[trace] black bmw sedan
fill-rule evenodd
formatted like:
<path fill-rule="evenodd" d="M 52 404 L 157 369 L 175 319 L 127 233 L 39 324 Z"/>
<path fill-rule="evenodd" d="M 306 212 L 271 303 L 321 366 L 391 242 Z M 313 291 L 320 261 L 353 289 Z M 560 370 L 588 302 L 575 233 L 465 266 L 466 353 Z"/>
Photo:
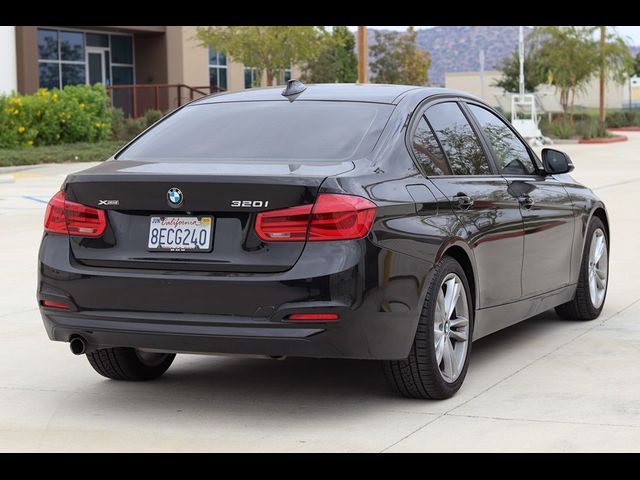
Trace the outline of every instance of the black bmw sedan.
<path fill-rule="evenodd" d="M 440 399 L 452 396 L 463 384 L 474 340 L 552 308 L 565 319 L 591 320 L 601 314 L 608 286 L 609 221 L 602 201 L 568 174 L 574 167 L 565 153 L 545 148 L 540 159 L 505 119 L 480 100 L 460 91 L 392 85 L 305 85 L 293 80 L 286 88 L 257 89 L 204 97 L 174 111 L 100 165 L 69 176 L 48 205 L 39 257 L 38 302 L 49 338 L 69 343 L 74 354 L 85 354 L 97 373 L 118 380 L 150 380 L 165 373 L 177 353 L 246 354 L 274 357 L 299 356 L 382 360 L 387 378 L 396 392 L 409 397 Z"/>

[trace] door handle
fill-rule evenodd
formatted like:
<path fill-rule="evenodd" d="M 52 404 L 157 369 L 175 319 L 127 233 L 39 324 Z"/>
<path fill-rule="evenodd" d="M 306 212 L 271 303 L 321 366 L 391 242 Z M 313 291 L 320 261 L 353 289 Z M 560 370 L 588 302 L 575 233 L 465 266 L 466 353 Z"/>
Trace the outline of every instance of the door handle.
<path fill-rule="evenodd" d="M 471 208 L 474 204 L 474 200 L 469 196 L 463 193 L 459 193 L 453 197 L 455 201 L 457 207 L 461 209 L 466 209 L 464 210 Z"/>
<path fill-rule="evenodd" d="M 519 202 L 523 207 L 527 209 L 531 209 L 535 204 L 535 202 L 530 196 L 526 195 L 518 198 Z"/>

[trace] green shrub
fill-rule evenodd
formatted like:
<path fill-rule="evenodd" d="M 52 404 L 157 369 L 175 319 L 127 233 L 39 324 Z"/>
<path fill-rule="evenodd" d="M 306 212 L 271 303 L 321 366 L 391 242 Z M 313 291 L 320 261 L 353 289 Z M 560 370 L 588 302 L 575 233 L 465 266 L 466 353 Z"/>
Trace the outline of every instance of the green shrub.
<path fill-rule="evenodd" d="M 103 85 L 89 86 L 85 85 L 73 86 L 69 85 L 60 90 L 39 89 L 36 94 L 25 96 L 20 95 L 0 96 L 0 148 L 39 145 L 45 145 L 80 142 L 96 142 L 110 138 L 112 117 L 109 105 L 109 98 Z"/>
<path fill-rule="evenodd" d="M 115 111 L 112 113 L 113 125 L 113 139 L 120 140 L 129 141 L 164 116 L 162 112 L 155 110 L 148 110 L 143 117 L 134 119 L 132 118 L 123 118 L 122 111 Z"/>
<path fill-rule="evenodd" d="M 640 126 L 640 112 L 634 111 L 615 111 L 613 112 L 607 113 L 606 120 L 607 126 L 613 128 L 636 126 Z"/>
<path fill-rule="evenodd" d="M 574 115 L 573 121 L 567 116 L 560 114 L 555 114 L 550 122 L 547 117 L 543 117 L 539 125 L 543 135 L 559 139 L 582 139 L 601 138 L 610 136 L 606 130 L 606 126 L 601 123 L 597 117 L 587 114 L 580 114 Z"/>
<path fill-rule="evenodd" d="M 122 110 L 118 108 L 111 108 L 112 138 L 115 140 L 124 139 L 124 131 L 125 127 L 124 120 L 124 114 Z"/>
<path fill-rule="evenodd" d="M 155 123 L 163 117 L 163 113 L 161 111 L 155 110 L 149 110 L 145 113 L 144 118 L 146 128 L 150 126 Z"/>

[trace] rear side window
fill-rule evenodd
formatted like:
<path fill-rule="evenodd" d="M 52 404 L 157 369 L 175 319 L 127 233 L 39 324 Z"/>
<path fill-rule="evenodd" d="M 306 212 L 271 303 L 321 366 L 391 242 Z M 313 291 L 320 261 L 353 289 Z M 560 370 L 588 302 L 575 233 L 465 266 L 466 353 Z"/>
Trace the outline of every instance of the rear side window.
<path fill-rule="evenodd" d="M 364 156 L 371 151 L 379 137 L 385 124 L 393 109 L 393 105 L 353 102 L 307 101 L 249 101 L 240 102 L 197 104 L 186 107 L 155 126 L 120 154 L 117 159 L 148 161 L 206 161 L 211 160 L 246 161 L 343 161 Z"/>
<path fill-rule="evenodd" d="M 414 152 L 418 161 L 422 167 L 426 176 L 452 175 L 450 169 L 447 163 L 446 158 L 433 132 L 423 116 L 421 117 L 414 134 L 412 143 Z"/>
<path fill-rule="evenodd" d="M 529 152 L 527 148 L 524 144 L 514 133 L 504 121 L 488 110 L 472 104 L 467 105 L 477 120 L 493 149 L 498 160 L 498 167 L 501 173 L 505 174 L 524 175 L 531 175 L 535 173 L 536 169 Z"/>
<path fill-rule="evenodd" d="M 425 116 L 431 126 L 444 150 L 453 175 L 487 175 L 491 174 L 488 160 L 472 128 L 458 105 L 453 102 L 445 102 L 430 107 L 426 112 Z"/>

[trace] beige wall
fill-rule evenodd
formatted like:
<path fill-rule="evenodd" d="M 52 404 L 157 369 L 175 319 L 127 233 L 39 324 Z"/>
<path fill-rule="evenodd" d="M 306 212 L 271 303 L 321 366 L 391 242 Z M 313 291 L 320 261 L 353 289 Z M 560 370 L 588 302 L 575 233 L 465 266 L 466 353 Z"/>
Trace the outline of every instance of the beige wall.
<path fill-rule="evenodd" d="M 482 98 L 490 105 L 494 107 L 499 106 L 495 97 L 504 91 L 500 88 L 493 86 L 500 77 L 502 72 L 496 71 L 485 71 L 483 83 L 479 72 L 458 72 L 445 74 L 445 87 L 448 88 L 464 91 L 476 96 Z"/>
<path fill-rule="evenodd" d="M 201 45 L 195 37 L 197 31 L 195 26 L 167 26 L 167 50 L 169 77 L 168 83 L 182 83 L 192 86 L 204 86 L 209 84 L 208 53 L 208 48 Z M 228 58 L 227 73 L 227 91 L 235 91 L 244 90 L 244 65 Z M 292 78 L 300 78 L 300 69 L 294 66 L 292 70 Z M 266 80 L 263 74 L 262 86 L 266 86 Z"/>
<path fill-rule="evenodd" d="M 244 89 L 244 65 L 240 63 L 233 62 L 229 58 L 227 69 L 227 85 L 228 91 L 238 91 Z"/>
<path fill-rule="evenodd" d="M 471 72 L 464 72 L 446 73 L 445 78 L 445 87 L 464 91 L 480 97 L 480 73 L 476 71 Z M 583 91 L 576 94 L 575 105 L 590 108 L 597 108 L 599 105 L 599 81 L 597 77 L 591 80 Z M 483 100 L 493 106 L 499 106 L 495 96 L 502 94 L 503 90 L 499 88 L 491 86 L 500 78 L 502 72 L 496 71 L 487 71 L 484 75 L 484 93 Z M 621 108 L 623 104 L 625 86 L 612 80 L 606 83 L 605 102 L 607 108 Z M 556 97 L 559 103 L 559 92 L 554 92 Z"/>
<path fill-rule="evenodd" d="M 200 45 L 198 40 L 195 37 L 196 27 L 188 26 L 167 26 L 167 48 L 168 70 L 168 83 L 175 84 L 183 83 L 192 86 L 204 86 L 209 84 L 208 59 L 208 50 Z"/>

